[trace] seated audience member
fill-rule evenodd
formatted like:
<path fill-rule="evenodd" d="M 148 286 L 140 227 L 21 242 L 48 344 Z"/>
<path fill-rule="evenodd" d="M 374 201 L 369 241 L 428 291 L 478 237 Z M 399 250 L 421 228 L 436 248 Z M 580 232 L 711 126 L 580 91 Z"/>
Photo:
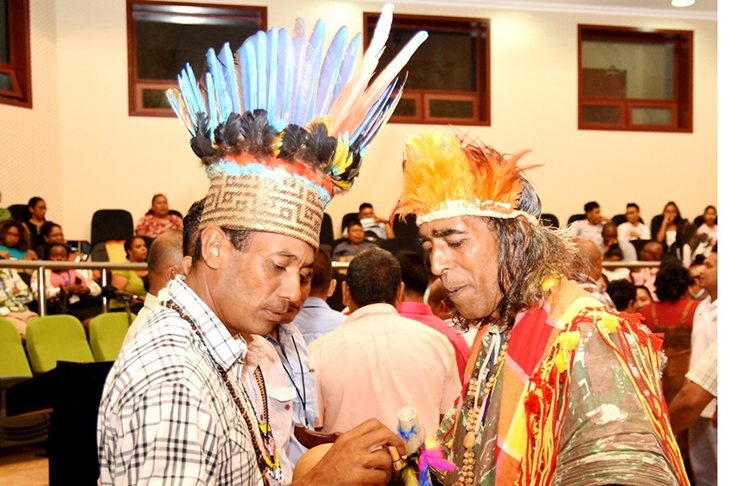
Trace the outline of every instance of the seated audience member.
<path fill-rule="evenodd" d="M 2 207 L 0 207 L 0 222 L 9 220 L 13 219 L 12 213 L 11 213 L 9 209 Z M 0 202 L 2 202 L 2 195 L 0 192 Z"/>
<path fill-rule="evenodd" d="M 695 312 L 700 301 L 684 297 L 691 282 L 689 271 L 677 260 L 672 258 L 665 261 L 660 268 L 655 281 L 656 291 L 659 301 L 643 307 L 640 312 L 644 317 L 644 323 L 651 331 L 664 334 L 663 349 L 668 359 L 662 379 L 665 400 L 669 404 L 683 384 L 685 375 L 688 371 L 691 348 L 691 336 Z"/>
<path fill-rule="evenodd" d="M 635 313 L 640 313 L 644 306 L 646 306 L 654 302 L 651 294 L 649 290 L 646 286 L 642 285 L 635 285 L 636 291 Z"/>
<path fill-rule="evenodd" d="M 657 301 L 658 298 L 655 292 L 655 281 L 659 268 L 657 267 L 643 267 L 631 269 L 628 279 L 637 286 L 645 286 L 650 292 L 652 301 Z M 661 262 L 664 256 L 664 251 L 663 246 L 659 243 L 654 241 L 650 241 L 643 246 L 639 257 L 640 261 L 651 262 Z"/>
<path fill-rule="evenodd" d="M 702 412 L 712 401 L 717 399 L 717 340 L 710 345 L 697 362 L 686 375 L 687 381 L 669 405 L 669 412 L 672 428 L 675 434 L 679 434 L 689 428 L 700 419 Z M 717 410 L 712 417 L 713 424 L 717 429 Z"/>
<path fill-rule="evenodd" d="M 617 237 L 617 227 L 613 222 L 609 222 L 603 225 L 603 261 L 610 262 L 617 262 L 629 259 L 624 257 L 623 248 L 619 243 Z M 629 269 L 622 267 L 612 269 L 602 268 L 603 275 L 610 281 L 629 277 Z M 628 245 L 634 256 L 635 250 L 630 243 Z"/>
<path fill-rule="evenodd" d="M 637 290 L 635 286 L 626 279 L 620 279 L 609 282 L 607 288 L 607 292 L 615 305 L 615 309 L 622 312 L 631 313 L 631 314 L 636 312 L 636 300 Z"/>
<path fill-rule="evenodd" d="M 166 289 L 167 284 L 177 275 L 183 275 L 183 232 L 179 230 L 168 230 L 152 242 L 147 258 L 147 266 L 149 286 L 143 305 L 135 319 L 131 324 L 124 339 L 122 347 L 132 340 L 136 331 L 147 316 L 160 302 L 165 302 L 170 299 Z"/>
<path fill-rule="evenodd" d="M 690 247 L 693 259 L 695 256 L 700 255 L 707 257 L 711 252 L 713 246 L 717 245 L 717 211 L 715 207 L 711 205 L 705 209 L 703 216 L 704 223 L 699 226 L 690 240 Z"/>
<path fill-rule="evenodd" d="M 148 276 L 148 271 L 146 270 L 113 270 L 112 275 L 111 284 L 120 291 L 134 295 L 136 297 L 130 302 L 132 312 L 138 313 L 142 307 L 149 287 Z M 127 260 L 132 263 L 142 263 L 146 262 L 148 252 L 146 244 L 143 238 L 136 236 L 132 236 L 127 239 L 124 244 Z M 117 300 L 113 300 L 110 304 L 111 310 L 123 310 L 124 304 Z"/>
<path fill-rule="evenodd" d="M 47 209 L 45 201 L 39 197 L 32 197 L 28 203 L 28 207 L 30 214 L 30 218 L 23 222 L 26 224 L 31 236 L 31 242 L 30 247 L 33 248 L 42 243 L 40 235 L 41 228 L 46 221 L 45 216 Z"/>
<path fill-rule="evenodd" d="M 170 212 L 167 198 L 162 194 L 156 194 L 152 200 L 152 205 L 150 209 L 140 220 L 137 224 L 135 232 L 137 236 L 145 236 L 154 239 L 169 229 L 182 229 L 183 225 L 183 221 L 181 217 L 175 214 L 170 214 Z"/>
<path fill-rule="evenodd" d="M 584 259 L 585 270 L 578 282 L 580 287 L 591 294 L 602 303 L 614 308 L 614 304 L 606 291 L 607 285 L 607 280 L 603 274 L 602 262 L 603 260 L 602 252 L 599 246 L 591 240 L 587 239 L 583 239 L 576 243 Z"/>
<path fill-rule="evenodd" d="M 39 256 L 46 254 L 46 249 L 50 244 L 55 243 L 67 244 L 62 228 L 59 224 L 49 221 L 48 221 L 41 226 L 40 235 L 42 243 L 36 246 L 36 251 Z M 89 258 L 86 253 L 69 251 L 68 260 L 71 261 L 85 261 Z"/>
<path fill-rule="evenodd" d="M 626 207 L 626 214 L 625 212 L 626 221 L 620 224 L 617 229 L 619 242 L 627 242 L 635 240 L 647 240 L 651 239 L 651 232 L 647 225 L 646 225 L 640 221 L 640 210 L 638 205 L 634 203 L 628 203 Z"/>
<path fill-rule="evenodd" d="M 367 202 L 360 205 L 359 208 L 358 218 L 363 226 L 364 230 L 368 230 L 373 232 L 380 238 L 384 240 L 395 238 L 393 227 L 389 220 L 381 218 L 375 214 L 373 206 Z"/>
<path fill-rule="evenodd" d="M 15 324 L 22 338 L 25 338 L 26 324 L 39 315 L 31 310 L 25 305 L 33 300 L 32 294 L 29 288 L 21 278 L 15 269 L 7 268 L 0 268 L 0 317 L 10 320 Z"/>
<path fill-rule="evenodd" d="M 89 271 L 70 269 L 45 269 L 45 297 L 49 304 L 48 308 L 50 314 L 67 314 L 72 315 L 81 321 L 87 331 L 90 319 L 102 312 L 101 289 L 97 282 L 93 279 Z M 64 243 L 52 243 L 47 247 L 44 259 L 52 261 L 68 261 L 69 249 Z M 34 298 L 38 301 L 38 271 L 34 271 L 30 284 Z"/>
<path fill-rule="evenodd" d="M 376 244 L 365 240 L 365 233 L 362 225 L 359 220 L 351 220 L 348 224 L 348 237 L 346 241 L 341 241 L 334 249 L 332 253 L 332 261 L 350 261 L 355 256 L 361 252 L 370 248 L 377 248 Z"/>
<path fill-rule="evenodd" d="M 35 260 L 38 258 L 37 254 L 31 247 L 31 238 L 28 231 L 20 221 L 10 220 L 0 223 L 0 251 L 7 252 L 9 259 L 16 259 Z"/>
<path fill-rule="evenodd" d="M 664 246 L 664 253 L 671 254 L 688 266 L 691 258 L 689 247 L 689 243 L 696 229 L 693 224 L 682 218 L 679 210 L 677 206 L 674 202 L 668 202 L 664 208 L 662 218 L 653 218 L 651 230 L 652 238 Z"/>
<path fill-rule="evenodd" d="M 433 313 L 430 306 L 423 302 L 430 276 L 430 273 L 421 256 L 414 252 L 408 251 L 401 251 L 396 256 L 401 268 L 401 276 L 404 287 L 403 300 L 397 307 L 398 315 L 420 322 L 441 333 L 449 340 L 455 351 L 455 355 L 459 378 L 463 381 L 465 370 L 470 354 L 470 347 L 463 337 Z"/>
<path fill-rule="evenodd" d="M 575 221 L 568 229 L 569 236 L 576 240 L 586 239 L 594 241 L 601 249 L 603 244 L 602 237 L 603 224 L 608 220 L 601 215 L 600 205 L 596 202 L 592 201 L 585 204 L 584 209 L 586 218 L 581 220 Z"/>
<path fill-rule="evenodd" d="M 333 277 L 333 271 L 331 261 L 327 253 L 320 249 L 315 254 L 312 268 L 313 273 L 309 295 L 303 307 L 292 323 L 301 331 L 307 346 L 323 335 L 337 328 L 343 323 L 347 316 L 330 308 L 326 300 L 334 294 L 337 282 Z"/>
<path fill-rule="evenodd" d="M 690 275 L 692 282 L 688 290 L 688 297 L 702 301 L 708 297 L 708 293 L 702 286 L 700 282 L 702 273 L 704 272 L 704 266 L 705 256 L 701 255 L 697 255 L 693 260 L 689 268 Z"/>
<path fill-rule="evenodd" d="M 351 313 L 342 326 L 313 342 L 309 347 L 309 357 L 316 373 L 318 416 L 317 427 L 323 426 L 322 432 L 344 432 L 370 418 L 375 418 L 388 427 L 395 429 L 398 425 L 397 413 L 402 407 L 411 406 L 416 408 L 420 424 L 429 435 L 438 428 L 441 416 L 460 394 L 461 384 L 458 376 L 453 346 L 442 334 L 418 322 L 399 316 L 395 308 L 401 301 L 404 289 L 399 262 L 388 252 L 377 247 L 361 253 L 349 265 L 346 282 L 342 284 L 343 298 Z"/>

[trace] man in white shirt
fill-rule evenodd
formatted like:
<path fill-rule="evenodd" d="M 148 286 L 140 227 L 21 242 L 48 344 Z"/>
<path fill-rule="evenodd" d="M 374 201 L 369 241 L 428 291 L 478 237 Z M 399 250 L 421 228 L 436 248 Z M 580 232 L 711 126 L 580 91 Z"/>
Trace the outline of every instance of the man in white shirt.
<path fill-rule="evenodd" d="M 586 218 L 575 222 L 568 228 L 568 234 L 577 241 L 584 239 L 588 239 L 594 241 L 602 250 L 604 247 L 602 234 L 603 226 L 608 220 L 601 215 L 600 205 L 596 202 L 592 201 L 585 204 L 584 209 Z"/>
<path fill-rule="evenodd" d="M 618 240 L 621 244 L 634 240 L 647 240 L 651 239 L 651 234 L 648 226 L 640 222 L 640 211 L 639 206 L 635 203 L 627 203 L 625 216 L 627 221 L 618 226 Z"/>
<path fill-rule="evenodd" d="M 700 283 L 710 296 L 700 304 L 695 313 L 691 339 L 691 346 L 690 368 L 694 367 L 704 353 L 717 338 L 717 245 L 704 263 L 706 269 L 700 275 Z M 697 485 L 717 485 L 717 430 L 712 421 L 718 401 L 714 399 L 705 408 L 702 412 L 699 419 L 689 428 L 689 436 L 690 458 Z"/>

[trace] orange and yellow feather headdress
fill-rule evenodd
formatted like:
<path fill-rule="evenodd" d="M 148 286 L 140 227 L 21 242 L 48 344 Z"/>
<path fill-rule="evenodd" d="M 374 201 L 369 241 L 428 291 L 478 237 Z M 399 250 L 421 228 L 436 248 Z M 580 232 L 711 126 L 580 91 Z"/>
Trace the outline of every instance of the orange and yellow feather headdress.
<path fill-rule="evenodd" d="M 435 220 L 467 215 L 513 218 L 521 215 L 536 224 L 538 220 L 532 215 L 517 209 L 523 186 L 520 175 L 524 168 L 517 167 L 517 161 L 529 151 L 513 155 L 502 155 L 491 147 L 461 136 L 447 135 L 439 128 L 422 131 L 409 137 L 406 143 L 403 162 L 404 180 L 402 192 L 394 213 L 403 216 L 414 213 L 418 225 Z"/>

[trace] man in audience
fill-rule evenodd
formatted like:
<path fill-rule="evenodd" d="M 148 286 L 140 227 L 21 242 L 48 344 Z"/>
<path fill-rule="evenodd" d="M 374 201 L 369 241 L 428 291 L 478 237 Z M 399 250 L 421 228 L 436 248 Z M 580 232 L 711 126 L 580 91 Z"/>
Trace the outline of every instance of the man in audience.
<path fill-rule="evenodd" d="M 33 297 L 31 291 L 15 269 L 11 268 L 0 268 L 0 317 L 10 320 L 15 324 L 22 338 L 25 338 L 26 326 L 31 320 L 39 317 L 37 313 L 29 310 L 26 304 L 32 301 Z"/>
<path fill-rule="evenodd" d="M 644 386 L 632 379 L 631 369 L 653 384 L 660 383 L 659 357 L 654 347 L 637 345 L 648 340 L 650 335 L 632 320 L 621 318 L 614 309 L 604 306 L 571 280 L 577 258 L 574 242 L 540 223 L 541 200 L 516 164 L 521 155 L 503 155 L 478 140 L 444 134 L 441 129 L 430 129 L 407 139 L 403 164 L 405 180 L 396 211 L 397 215 L 416 214 L 424 249 L 429 250 L 431 271 L 441 277 L 460 319 L 480 328 L 473 345 L 465 398 L 445 415 L 441 429 L 435 435 L 457 468 L 445 474 L 445 485 L 462 484 L 689 484 L 657 388 Z"/>
<path fill-rule="evenodd" d="M 608 222 L 603 225 L 602 238 L 603 236 L 603 261 L 612 262 L 627 260 L 635 260 L 635 249 L 629 244 L 630 248 L 627 249 L 632 256 L 626 257 L 623 248 L 619 243 L 617 237 L 617 227 L 613 222 Z M 615 280 L 628 277 L 629 273 L 629 269 L 622 267 L 611 269 L 607 269 L 603 268 L 603 274 L 608 281 Z"/>
<path fill-rule="evenodd" d="M 326 300 L 335 293 L 337 281 L 333 278 L 332 262 L 325 251 L 319 249 L 314 257 L 314 262 L 312 267 L 313 273 L 309 295 L 301 310 L 296 316 L 293 323 L 300 331 L 303 336 L 307 346 L 323 335 L 339 327 L 347 319 L 345 315 L 330 308 Z"/>
<path fill-rule="evenodd" d="M 642 267 L 630 270 L 629 280 L 637 286 L 645 286 L 650 292 L 652 301 L 658 301 L 658 296 L 656 295 L 655 282 L 659 267 Z M 664 250 L 662 245 L 655 241 L 650 241 L 645 244 L 640 253 L 639 257 L 640 261 L 653 262 L 661 262 L 664 254 Z"/>
<path fill-rule="evenodd" d="M 401 251 L 396 256 L 401 268 L 401 276 L 404 286 L 403 301 L 396 307 L 399 315 L 422 323 L 442 333 L 449 340 L 455 351 L 456 362 L 461 383 L 470 354 L 470 347 L 462 336 L 449 326 L 433 313 L 430 306 L 424 302 L 424 297 L 430 277 L 429 271 L 421 256 L 414 252 L 408 251 Z"/>
<path fill-rule="evenodd" d="M 717 319 L 718 315 L 717 302 L 718 289 L 717 282 L 717 273 L 718 257 L 716 245 L 704 263 L 704 270 L 700 275 L 700 283 L 709 295 L 707 299 L 701 302 L 695 312 L 691 338 L 690 368 L 694 368 L 707 349 L 717 340 Z M 717 484 L 717 430 L 712 423 L 712 419 L 715 413 L 717 404 L 714 398 L 702 411 L 699 417 L 689 428 L 690 459 L 697 484 L 702 485 Z"/>
<path fill-rule="evenodd" d="M 616 310 L 629 313 L 636 313 L 636 297 L 637 293 L 636 286 L 625 279 L 619 279 L 608 283 L 607 292 L 615 306 Z"/>
<path fill-rule="evenodd" d="M 617 237 L 620 242 L 628 242 L 634 240 L 647 240 L 651 239 L 651 232 L 647 225 L 640 222 L 640 213 L 639 206 L 634 203 L 628 203 L 626 207 L 626 222 L 620 224 L 617 229 Z"/>
<path fill-rule="evenodd" d="M 313 342 L 309 347 L 309 357 L 316 374 L 319 415 L 317 426 L 322 426 L 322 432 L 343 432 L 373 417 L 394 430 L 398 424 L 397 414 L 402 407 L 411 406 L 416 408 L 420 424 L 429 434 L 438 427 L 441 415 L 451 406 L 461 391 L 453 347 L 444 335 L 418 322 L 400 316 L 395 308 L 401 301 L 404 291 L 399 262 L 386 250 L 376 248 L 365 251 L 353 259 L 348 268 L 347 279 L 342 285 L 343 300 L 352 312 L 342 326 Z"/>
<path fill-rule="evenodd" d="M 600 248 L 591 240 L 583 239 L 576 244 L 586 261 L 588 274 L 583 275 L 583 279 L 579 283 L 580 287 L 589 293 L 603 304 L 607 306 L 614 307 L 614 303 L 606 291 L 607 285 L 607 280 L 603 275 L 603 266 L 602 268 L 603 258 Z"/>
<path fill-rule="evenodd" d="M 376 215 L 374 211 L 373 206 L 369 203 L 365 202 L 360 205 L 359 208 L 358 218 L 363 225 L 364 230 L 369 230 L 375 233 L 380 238 L 384 240 L 391 239 L 395 237 L 394 231 L 391 222 Z"/>
<path fill-rule="evenodd" d="M 168 230 L 153 241 L 149 249 L 147 261 L 149 288 L 142 308 L 129 328 L 122 344 L 122 348 L 132 340 L 136 331 L 149 314 L 161 302 L 165 302 L 170 299 L 166 287 L 169 282 L 177 275 L 183 275 L 183 230 Z"/>
<path fill-rule="evenodd" d="M 585 204 L 584 209 L 586 218 L 574 222 L 568 229 L 568 234 L 577 241 L 583 239 L 588 239 L 593 241 L 602 248 L 603 244 L 602 236 L 603 224 L 608 220 L 601 215 L 601 208 L 597 202 L 592 201 Z"/>
<path fill-rule="evenodd" d="M 676 435 L 692 426 L 700 418 L 703 411 L 712 401 L 717 400 L 717 340 L 712 343 L 686 375 L 687 381 L 669 405 L 669 411 L 673 430 Z M 717 430 L 717 409 L 712 417 L 713 425 Z"/>
<path fill-rule="evenodd" d="M 370 248 L 377 248 L 376 244 L 369 241 L 365 240 L 365 232 L 362 225 L 359 220 L 351 220 L 348 224 L 348 237 L 346 241 L 342 241 L 335 246 L 332 253 L 332 260 L 346 262 L 350 261 L 359 253 Z"/>

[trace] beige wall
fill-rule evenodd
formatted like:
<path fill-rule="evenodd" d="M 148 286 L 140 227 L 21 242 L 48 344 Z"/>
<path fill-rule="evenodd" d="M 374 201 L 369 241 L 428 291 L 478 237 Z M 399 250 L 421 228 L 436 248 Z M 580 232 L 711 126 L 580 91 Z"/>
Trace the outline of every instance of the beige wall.
<path fill-rule="evenodd" d="M 608 215 L 623 211 L 626 202 L 634 201 L 641 205 L 645 219 L 661 211 L 665 202 L 674 199 L 686 217 L 693 217 L 717 200 L 717 25 L 716 21 L 455 7 L 456 15 L 491 18 L 491 57 L 492 127 L 458 127 L 508 153 L 528 148 L 534 151 L 524 159 L 524 165 L 543 164 L 529 173 L 548 211 L 564 220 L 590 200 L 597 200 Z M 172 207 L 185 212 L 191 202 L 204 195 L 208 184 L 199 163 L 189 148 L 187 132 L 175 118 L 128 117 L 125 0 L 68 0 L 60 1 L 32 0 L 34 110 L 0 106 L 0 114 L 6 122 L 0 133 L 0 157 L 11 172 L 3 171 L 3 204 L 8 205 L 40 194 L 49 201 L 49 218 L 62 222 L 68 238 L 88 238 L 90 217 L 96 208 L 126 208 L 138 219 L 147 209 L 154 192 L 167 193 Z M 577 130 L 577 26 L 582 23 L 694 30 L 695 34 L 694 105 L 694 133 L 660 133 Z M 333 200 L 328 209 L 338 227 L 341 217 L 366 200 L 374 203 L 379 214 L 389 214 L 398 196 L 401 179 L 400 155 L 405 137 L 420 126 L 395 124 L 387 126 L 367 155 L 360 178 L 350 192 Z M 320 15 L 327 19 L 329 33 L 346 23 L 352 32 L 362 29 L 362 11 L 380 11 L 381 3 L 280 0 L 267 3 L 269 25 L 292 25 L 295 16 L 302 16 L 311 26 Z M 395 12 L 450 16 L 451 7 L 399 4 Z"/>

